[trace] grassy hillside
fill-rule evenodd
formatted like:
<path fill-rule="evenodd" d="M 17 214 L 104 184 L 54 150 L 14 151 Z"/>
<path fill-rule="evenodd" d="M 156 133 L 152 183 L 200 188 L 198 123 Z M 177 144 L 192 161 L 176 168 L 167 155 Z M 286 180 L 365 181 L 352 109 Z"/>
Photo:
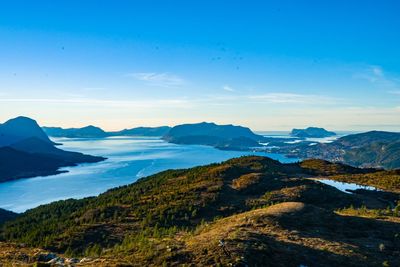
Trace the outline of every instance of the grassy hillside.
<path fill-rule="evenodd" d="M 82 256 L 86 255 L 105 260 L 109 264 L 119 262 L 133 265 L 156 266 L 190 263 L 205 265 L 249 264 L 253 266 L 265 261 L 280 262 L 278 266 L 297 266 L 314 262 L 325 262 L 327 266 L 336 266 L 351 258 L 356 266 L 371 266 L 373 258 L 375 263 L 386 260 L 396 262 L 391 250 L 378 255 L 376 244 L 383 242 L 388 247 L 399 249 L 395 239 L 395 231 L 400 229 L 397 219 L 393 216 L 386 218 L 387 223 L 363 219 L 347 219 L 333 212 L 347 207 L 385 210 L 388 204 L 381 195 L 347 194 L 319 182 L 303 178 L 312 176 L 315 171 L 319 176 L 344 175 L 345 171 L 360 173 L 364 171 L 346 166 L 320 161 L 297 164 L 282 164 L 269 158 L 259 157 L 243 157 L 221 163 L 184 170 L 166 171 L 140 180 L 136 183 L 111 190 L 99 196 L 80 200 L 59 201 L 30 210 L 4 225 L 0 235 L 6 242 L 18 242 L 68 255 Z M 227 239 L 227 252 L 217 245 L 221 239 Z M 273 215 L 275 209 L 286 210 L 281 217 Z M 374 248 L 363 242 L 364 236 L 370 236 L 370 243 Z M 377 232 L 371 235 L 371 229 L 380 226 Z M 288 203 L 278 208 L 273 208 L 278 203 Z"/>

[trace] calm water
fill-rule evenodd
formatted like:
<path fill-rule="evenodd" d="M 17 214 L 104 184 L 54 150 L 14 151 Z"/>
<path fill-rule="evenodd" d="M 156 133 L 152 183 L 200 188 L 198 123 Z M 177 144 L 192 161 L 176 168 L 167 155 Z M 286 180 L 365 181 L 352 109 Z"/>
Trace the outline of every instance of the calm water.
<path fill-rule="evenodd" d="M 368 190 L 380 190 L 376 188 L 371 186 L 368 186 L 360 185 L 353 183 L 348 183 L 340 182 L 332 180 L 324 179 L 319 179 L 320 182 L 334 187 L 343 192 L 348 193 L 352 193 L 346 190 L 350 190 L 363 189 Z"/>
<path fill-rule="evenodd" d="M 281 155 L 276 154 L 230 151 L 222 151 L 206 146 L 170 144 L 156 138 L 124 137 L 113 137 L 115 138 L 95 139 L 52 139 L 56 142 L 63 143 L 62 149 L 81 152 L 93 155 L 106 156 L 107 160 L 99 163 L 91 164 L 85 164 L 75 167 L 64 168 L 70 172 L 57 175 L 18 180 L 0 184 L 0 207 L 17 212 L 21 212 L 39 205 L 62 199 L 73 198 L 80 198 L 97 195 L 111 188 L 131 183 L 142 177 L 169 169 L 185 168 L 217 162 L 244 155 L 253 154 L 267 156 L 285 162 L 293 162 L 297 159 L 289 159 Z"/>

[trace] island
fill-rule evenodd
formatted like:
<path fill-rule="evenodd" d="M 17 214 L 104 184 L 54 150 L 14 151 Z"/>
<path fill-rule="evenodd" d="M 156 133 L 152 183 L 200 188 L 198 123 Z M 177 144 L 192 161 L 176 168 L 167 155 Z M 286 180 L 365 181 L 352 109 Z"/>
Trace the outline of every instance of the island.
<path fill-rule="evenodd" d="M 201 123 L 178 125 L 172 128 L 163 138 L 167 142 L 179 144 L 191 144 L 212 146 L 217 148 L 229 150 L 247 150 L 253 147 L 261 147 L 259 143 L 264 141 L 267 139 L 260 135 L 255 134 L 248 128 L 240 126 L 228 125 L 219 125 L 212 123 L 203 122 Z"/>
<path fill-rule="evenodd" d="M 334 136 L 336 135 L 336 133 L 331 131 L 327 131 L 327 130 L 323 128 L 313 127 L 309 127 L 305 129 L 293 129 L 290 134 L 291 136 L 301 138 L 322 138 Z"/>

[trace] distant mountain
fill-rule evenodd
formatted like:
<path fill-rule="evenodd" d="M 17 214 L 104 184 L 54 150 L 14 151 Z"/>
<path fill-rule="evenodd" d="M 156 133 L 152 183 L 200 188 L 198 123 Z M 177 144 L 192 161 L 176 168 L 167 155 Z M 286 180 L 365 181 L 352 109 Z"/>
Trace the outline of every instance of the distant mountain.
<path fill-rule="evenodd" d="M 60 127 L 42 127 L 42 128 L 46 134 L 53 137 L 57 137 L 78 138 L 102 138 L 108 136 L 108 134 L 100 128 L 91 125 L 81 128 L 69 128 L 65 129 Z"/>
<path fill-rule="evenodd" d="M 99 162 L 106 158 L 91 156 L 76 152 L 65 151 L 57 148 L 53 142 L 48 137 L 34 120 L 23 117 L 10 120 L 0 126 L 0 182 L 21 178 L 50 175 L 60 173 L 59 167 L 73 166 L 80 163 L 88 163 Z"/>
<path fill-rule="evenodd" d="M 0 124 L 0 147 L 9 145 L 23 140 L 32 137 L 39 139 L 47 143 L 52 144 L 52 142 L 45 133 L 40 127 L 35 120 L 25 117 L 16 117 L 18 118 L 11 119 L 7 121 L 3 124 Z"/>
<path fill-rule="evenodd" d="M 162 126 L 158 127 L 140 127 L 129 129 L 125 129 L 120 131 L 114 132 L 109 132 L 110 135 L 121 136 L 163 136 L 167 134 L 171 128 L 172 127 L 166 126 Z"/>
<path fill-rule="evenodd" d="M 365 133 L 355 134 L 342 137 L 330 143 L 321 143 L 310 146 L 301 144 L 283 147 L 274 152 L 278 152 L 283 153 L 302 158 L 319 158 L 337 162 L 341 162 L 359 167 L 378 167 L 390 169 L 400 168 L 400 133 L 379 131 L 371 131 Z"/>
<path fill-rule="evenodd" d="M 16 218 L 18 215 L 19 214 L 6 210 L 0 208 L 0 225 L 5 222 Z"/>
<path fill-rule="evenodd" d="M 90 126 L 92 125 L 81 128 L 69 128 L 65 129 L 60 127 L 42 127 L 45 133 L 53 137 L 79 138 L 102 138 L 112 136 L 164 136 L 171 128 L 167 126 L 155 127 L 139 127 L 130 129 L 126 129 L 119 131 L 111 132 L 107 132 L 98 127 Z"/>
<path fill-rule="evenodd" d="M 195 144 L 212 146 L 220 148 L 237 150 L 238 144 L 241 149 L 257 146 L 259 142 L 266 140 L 263 136 L 255 134 L 248 128 L 240 126 L 228 125 L 218 125 L 214 123 L 210 123 L 202 122 L 204 123 L 178 125 L 172 128 L 163 138 L 165 140 L 172 143 L 183 144 Z"/>
<path fill-rule="evenodd" d="M 321 138 L 334 136 L 337 134 L 334 132 L 328 131 L 323 128 L 313 127 L 309 127 L 305 129 L 293 129 L 290 134 L 292 136 L 298 137 L 301 138 Z"/>
<path fill-rule="evenodd" d="M 374 142 L 383 142 L 390 143 L 400 141 L 400 133 L 396 132 L 376 131 L 370 131 L 368 132 L 349 135 L 342 137 L 335 141 L 335 144 L 339 144 L 345 147 L 352 148 L 354 148 L 364 146 L 370 144 Z"/>

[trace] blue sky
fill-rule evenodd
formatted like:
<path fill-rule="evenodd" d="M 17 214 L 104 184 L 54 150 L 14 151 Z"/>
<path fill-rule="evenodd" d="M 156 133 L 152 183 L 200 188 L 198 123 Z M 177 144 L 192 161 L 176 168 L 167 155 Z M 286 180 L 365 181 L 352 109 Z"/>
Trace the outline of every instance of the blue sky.
<path fill-rule="evenodd" d="M 32 116 L 43 125 L 73 127 L 95 124 L 109 130 L 144 125 L 172 125 L 189 122 L 210 121 L 245 125 L 255 130 L 283 130 L 314 125 L 336 130 L 367 130 L 376 129 L 400 131 L 400 2 L 395 1 L 128 1 L 2 1 L 0 8 L 0 121 L 20 115 Z"/>

